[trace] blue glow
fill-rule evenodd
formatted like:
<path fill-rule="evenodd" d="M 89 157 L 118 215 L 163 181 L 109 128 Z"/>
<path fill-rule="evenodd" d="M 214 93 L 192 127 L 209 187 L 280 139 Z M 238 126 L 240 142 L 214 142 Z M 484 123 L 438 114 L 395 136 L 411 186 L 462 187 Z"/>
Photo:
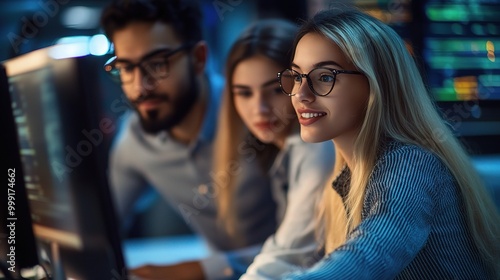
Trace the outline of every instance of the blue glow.
<path fill-rule="evenodd" d="M 97 35 L 92 36 L 89 41 L 89 48 L 90 54 L 97 56 L 101 56 L 107 54 L 110 48 L 110 44 L 105 35 L 101 34 L 97 34 Z"/>
<path fill-rule="evenodd" d="M 83 43 L 87 44 L 90 38 L 89 36 L 71 36 L 67 37 L 63 37 L 57 40 L 55 44 L 55 45 L 68 44 Z"/>
<path fill-rule="evenodd" d="M 88 43 L 86 42 L 76 42 L 78 43 L 62 44 L 56 45 L 51 48 L 49 52 L 49 56 L 55 59 L 61 59 L 73 57 L 78 57 L 88 55 L 89 53 Z"/>
<path fill-rule="evenodd" d="M 70 28 L 83 29 L 91 29 L 96 28 L 99 24 L 100 9 L 83 6 L 73 6 L 75 7 L 70 7 L 63 12 L 61 19 L 63 25 Z"/>

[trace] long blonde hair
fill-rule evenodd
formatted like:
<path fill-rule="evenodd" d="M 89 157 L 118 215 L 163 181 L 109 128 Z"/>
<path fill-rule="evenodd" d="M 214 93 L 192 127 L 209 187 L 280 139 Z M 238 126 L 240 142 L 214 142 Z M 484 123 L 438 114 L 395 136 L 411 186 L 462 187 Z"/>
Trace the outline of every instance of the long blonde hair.
<path fill-rule="evenodd" d="M 230 234 L 237 235 L 236 219 L 233 205 L 235 188 L 238 172 L 232 172 L 241 160 L 242 154 L 239 150 L 242 144 L 259 146 L 254 148 L 258 162 L 265 172 L 269 163 L 276 154 L 278 149 L 273 145 L 260 143 L 257 139 L 248 139 L 253 137 L 248 131 L 235 109 L 232 89 L 232 78 L 234 70 L 241 61 L 258 55 L 265 56 L 284 68 L 288 67 L 291 60 L 291 49 L 298 27 L 293 23 L 280 19 L 266 19 L 255 23 L 242 33 L 230 49 L 226 63 L 225 71 L 226 83 L 223 95 L 214 147 L 214 174 L 223 175 L 222 179 L 216 180 L 217 196 L 218 220 Z"/>
<path fill-rule="evenodd" d="M 496 273 L 500 275 L 499 255 L 500 249 L 500 220 L 498 212 L 490 196 L 471 163 L 464 149 L 439 115 L 428 93 L 416 64 L 401 39 L 393 29 L 376 19 L 353 8 L 347 9 L 332 9 L 321 12 L 303 25 L 299 31 L 295 44 L 306 34 L 311 32 L 319 34 L 336 44 L 359 71 L 363 72 L 369 81 L 370 93 L 365 115 L 360 132 L 354 144 L 354 152 L 350 188 L 345 207 L 340 197 L 329 185 L 325 188 L 320 210 L 320 217 L 324 222 L 322 231 L 324 235 L 326 252 L 330 252 L 345 242 L 347 234 L 360 224 L 365 191 L 371 173 L 374 167 L 378 149 L 384 136 L 406 143 L 417 145 L 433 152 L 448 168 L 458 184 L 467 216 L 467 222 L 475 243 L 485 260 L 490 263 Z M 345 161 L 338 152 L 332 179 L 339 175 Z"/>

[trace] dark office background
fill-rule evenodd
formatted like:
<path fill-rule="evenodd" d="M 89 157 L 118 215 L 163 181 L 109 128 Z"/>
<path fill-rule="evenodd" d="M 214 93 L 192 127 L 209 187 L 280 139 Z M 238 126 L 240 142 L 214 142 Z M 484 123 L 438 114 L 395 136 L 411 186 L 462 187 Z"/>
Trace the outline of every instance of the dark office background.
<path fill-rule="evenodd" d="M 458 134 L 486 141 L 477 137 L 488 135 L 500 135 L 500 113 L 496 112 L 500 101 L 500 63 L 496 56 L 500 47 L 500 0 L 450 0 L 446 1 L 432 0 L 425 1 L 395 0 L 362 1 L 302 0 L 255 1 L 245 0 L 200 0 L 203 8 L 205 34 L 210 46 L 211 56 L 209 71 L 221 74 L 223 70 L 223 61 L 230 45 L 243 28 L 256 19 L 267 17 L 283 17 L 297 22 L 308 17 L 320 8 L 339 3 L 353 3 L 391 25 L 408 42 L 408 47 L 414 54 L 424 73 L 432 93 L 436 100 L 441 101 L 443 113 Z M 59 43 L 80 42 L 87 52 L 101 56 L 103 63 L 112 51 L 102 34 L 99 24 L 99 18 L 102 7 L 109 1 L 85 0 L 0 0 L 0 57 L 2 61 L 30 51 Z M 472 152 L 479 153 L 500 152 L 500 148 L 494 149 L 492 145 L 473 145 Z M 119 87 L 110 87 L 109 91 L 117 91 L 109 94 L 120 94 Z"/>
<path fill-rule="evenodd" d="M 425 0 L 378 0 L 342 1 L 320 0 L 280 0 L 276 1 L 262 0 L 199 0 L 203 7 L 205 35 L 210 47 L 210 59 L 207 71 L 222 76 L 223 64 L 228 48 L 243 28 L 258 18 L 273 17 L 283 17 L 299 23 L 321 8 L 340 3 L 352 3 L 389 24 L 405 39 L 409 50 L 413 53 L 424 75 L 432 95 L 457 135 L 474 155 L 500 155 L 500 58 L 495 58 L 500 50 L 500 0 L 457 0 L 451 1 Z M 100 71 L 100 67 L 112 53 L 112 48 L 102 34 L 99 23 L 101 9 L 108 1 L 86 0 L 0 0 L 0 62 L 40 48 L 62 43 L 77 42 L 80 46 L 76 53 L 95 55 L 100 61 L 96 71 Z M 101 99 L 102 115 L 118 121 L 123 110 L 112 110 L 111 103 L 118 101 L 125 103 L 120 88 L 105 77 L 103 72 L 103 78 L 98 81 L 108 94 Z M 143 203 L 146 209 L 158 197 L 152 196 Z M 183 233 L 187 228 L 177 227 L 171 234 Z M 111 144 L 112 134 L 107 139 L 106 145 Z M 130 236 L 142 234 L 131 232 Z M 500 172 L 500 166 L 494 167 Z"/>

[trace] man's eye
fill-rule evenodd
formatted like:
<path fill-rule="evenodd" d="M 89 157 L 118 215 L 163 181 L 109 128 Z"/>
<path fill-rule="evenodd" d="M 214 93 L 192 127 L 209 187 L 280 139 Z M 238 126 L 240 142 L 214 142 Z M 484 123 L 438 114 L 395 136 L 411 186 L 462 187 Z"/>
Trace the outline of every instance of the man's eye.
<path fill-rule="evenodd" d="M 131 64 L 119 64 L 115 65 L 115 67 L 118 71 L 128 73 L 133 72 L 135 66 Z"/>
<path fill-rule="evenodd" d="M 161 60 L 157 60 L 155 61 L 151 61 L 146 64 L 145 64 L 144 68 L 149 72 L 154 73 L 156 73 L 160 74 L 165 72 L 167 68 L 167 64 L 165 61 Z"/>
<path fill-rule="evenodd" d="M 152 61 L 147 64 L 148 67 L 152 69 L 157 69 L 164 68 L 166 67 L 166 63 L 163 61 Z"/>

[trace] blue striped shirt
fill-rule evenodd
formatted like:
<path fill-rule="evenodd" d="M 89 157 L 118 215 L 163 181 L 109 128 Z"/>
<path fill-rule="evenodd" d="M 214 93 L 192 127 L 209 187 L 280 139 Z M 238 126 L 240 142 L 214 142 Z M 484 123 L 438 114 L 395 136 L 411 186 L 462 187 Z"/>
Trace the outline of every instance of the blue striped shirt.
<path fill-rule="evenodd" d="M 379 156 L 366 188 L 361 223 L 349 234 L 345 243 L 324 258 L 310 269 L 287 275 L 285 279 L 446 279 L 493 279 L 474 244 L 466 222 L 466 215 L 458 185 L 448 169 L 434 154 L 419 147 L 394 141 L 385 146 Z M 332 185 L 341 196 L 346 196 L 349 185 L 350 172 L 346 167 Z"/>

